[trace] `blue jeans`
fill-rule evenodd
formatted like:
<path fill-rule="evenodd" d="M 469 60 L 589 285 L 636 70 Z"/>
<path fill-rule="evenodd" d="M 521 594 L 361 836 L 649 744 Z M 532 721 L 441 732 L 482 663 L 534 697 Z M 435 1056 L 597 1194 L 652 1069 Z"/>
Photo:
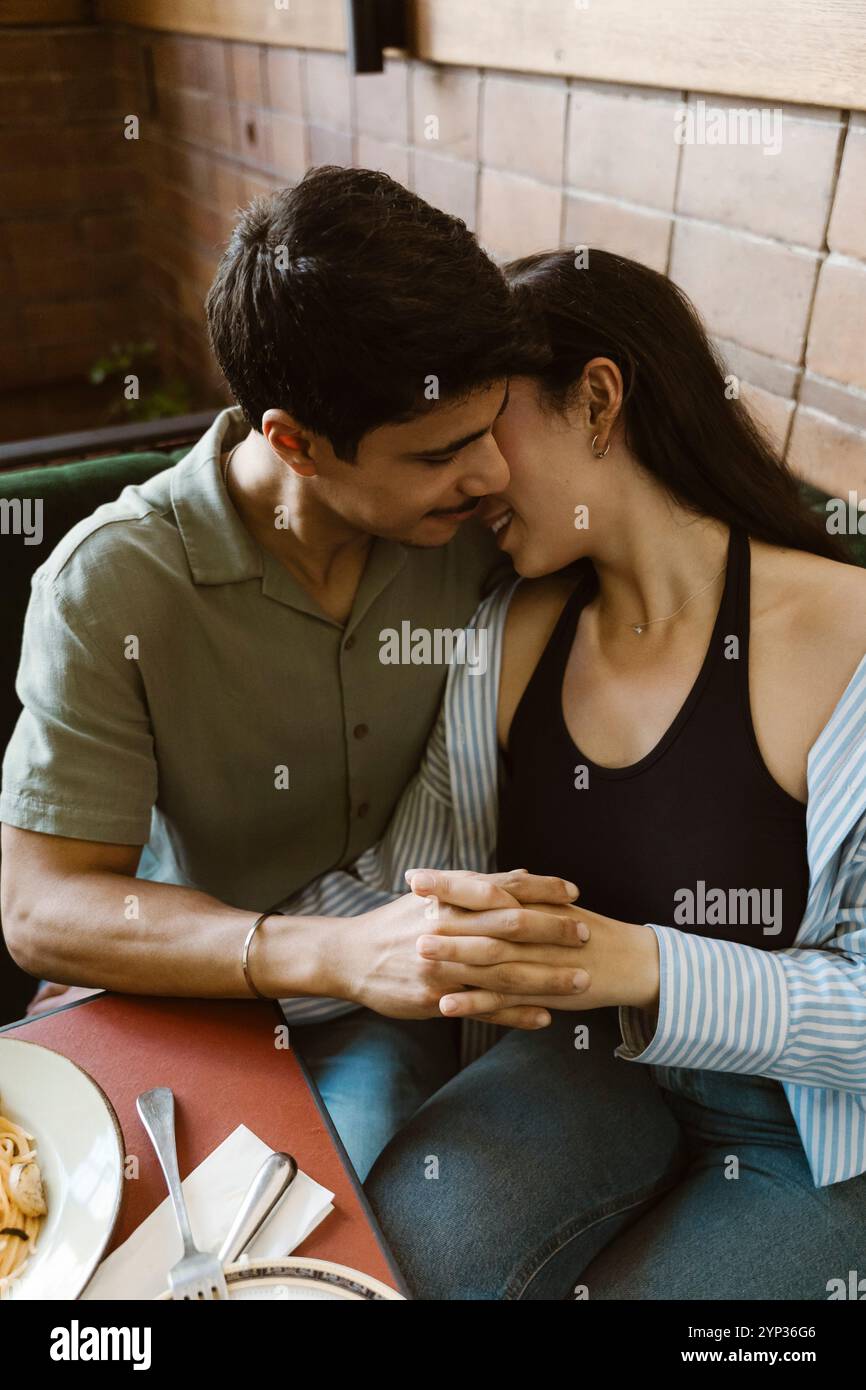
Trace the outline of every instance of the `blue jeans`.
<path fill-rule="evenodd" d="M 505 1032 L 492 1049 L 433 1093 L 380 1154 L 364 1186 L 414 1296 L 427 1299 L 530 1300 L 827 1299 L 827 1280 L 866 1275 L 866 1174 L 819 1189 L 814 1185 L 783 1089 L 775 1080 L 742 1074 L 654 1067 L 613 1057 L 620 1039 L 616 1008 L 560 1015 L 540 1032 Z M 574 1048 L 576 1025 L 589 1024 L 589 1049 Z"/>
<path fill-rule="evenodd" d="M 333 1020 L 303 1025 L 290 1024 L 290 1038 L 311 1073 L 359 1179 L 363 1181 L 385 1144 L 408 1122 L 421 1105 L 455 1075 L 459 1066 L 460 1024 L 447 1019 L 411 1020 L 390 1019 L 363 1007 Z"/>

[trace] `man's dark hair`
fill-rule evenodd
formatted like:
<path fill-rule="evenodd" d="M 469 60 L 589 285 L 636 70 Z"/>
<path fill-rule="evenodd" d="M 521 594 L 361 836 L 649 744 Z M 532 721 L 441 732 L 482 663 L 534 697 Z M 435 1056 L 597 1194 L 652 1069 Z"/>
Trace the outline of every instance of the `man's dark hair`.
<path fill-rule="evenodd" d="M 249 426 L 259 431 L 264 410 L 285 409 L 304 427 L 327 438 L 338 456 L 353 462 L 361 436 L 380 425 L 412 418 L 440 400 L 462 400 L 474 389 L 532 367 L 518 315 L 500 270 L 484 252 L 464 222 L 433 207 L 381 172 L 326 166 L 310 169 L 299 184 L 256 199 L 242 211 L 205 301 L 211 347 Z"/>

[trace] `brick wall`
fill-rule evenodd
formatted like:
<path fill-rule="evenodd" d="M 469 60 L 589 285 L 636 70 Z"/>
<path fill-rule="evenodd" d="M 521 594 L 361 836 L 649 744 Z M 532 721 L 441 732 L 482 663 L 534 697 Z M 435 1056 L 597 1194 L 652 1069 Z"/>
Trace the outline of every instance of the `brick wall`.
<path fill-rule="evenodd" d="M 773 112 L 763 103 L 676 92 L 389 61 L 383 74 L 352 77 L 342 55 L 120 29 L 104 39 L 123 98 L 140 102 L 143 139 L 132 150 L 108 144 L 120 196 L 138 202 L 143 297 L 171 364 L 207 384 L 215 399 L 226 399 L 205 345 L 202 303 L 235 209 L 255 194 L 293 182 L 312 163 L 358 164 L 385 170 L 426 198 L 465 219 L 498 259 L 553 246 L 596 245 L 634 257 L 670 274 L 694 299 L 745 394 L 797 470 L 834 494 L 866 486 L 866 116 L 814 107 L 783 107 L 780 151 L 767 156 L 759 144 L 677 143 L 674 120 L 682 101 L 726 111 L 747 106 Z M 121 229 L 124 213 L 114 207 L 89 211 L 91 257 L 96 225 Z M 102 126 L 88 122 L 71 138 L 73 150 L 85 149 L 84 126 L 99 136 Z"/>
<path fill-rule="evenodd" d="M 0 31 L 0 165 L 3 195 L 0 204 L 0 380 L 5 388 L 20 389 L 81 376 L 116 335 L 125 335 L 135 320 L 139 278 L 138 235 L 143 204 L 138 149 L 123 139 L 122 114 L 137 109 L 127 44 L 106 30 L 82 27 Z"/>

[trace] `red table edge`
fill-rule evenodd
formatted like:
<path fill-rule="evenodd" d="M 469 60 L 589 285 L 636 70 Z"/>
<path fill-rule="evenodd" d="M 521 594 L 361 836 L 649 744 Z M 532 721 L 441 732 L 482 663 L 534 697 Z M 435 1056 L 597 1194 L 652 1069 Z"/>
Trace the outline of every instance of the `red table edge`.
<path fill-rule="evenodd" d="M 372 1208 L 349 1158 L 348 1154 L 311 1074 L 301 1053 L 295 1050 L 295 1056 L 323 1122 L 370 1227 L 372 1233 L 393 1276 L 396 1289 L 409 1301 L 412 1297 L 394 1257 L 388 1246 Z M 61 1012 L 87 1005 L 95 996 L 89 996 L 49 1010 L 42 1010 L 36 1015 L 24 1017 L 0 1026 L 0 1035 L 10 1030 L 25 1027 L 31 1023 Z M 281 1025 L 286 1021 L 278 1002 L 273 1000 L 275 1011 Z M 117 992 L 104 990 L 100 994 Z"/>

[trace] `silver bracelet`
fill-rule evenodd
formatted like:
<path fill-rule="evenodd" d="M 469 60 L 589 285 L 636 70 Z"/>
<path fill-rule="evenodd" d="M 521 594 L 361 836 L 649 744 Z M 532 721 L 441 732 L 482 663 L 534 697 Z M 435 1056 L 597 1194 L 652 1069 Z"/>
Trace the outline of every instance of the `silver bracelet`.
<path fill-rule="evenodd" d="M 266 918 L 273 914 L 269 911 L 260 915 L 252 925 L 245 939 L 242 956 L 242 967 L 246 982 L 252 992 L 260 998 L 272 1002 L 269 996 L 264 995 L 256 986 L 252 980 L 249 969 L 249 953 L 252 940 L 257 929 Z"/>

